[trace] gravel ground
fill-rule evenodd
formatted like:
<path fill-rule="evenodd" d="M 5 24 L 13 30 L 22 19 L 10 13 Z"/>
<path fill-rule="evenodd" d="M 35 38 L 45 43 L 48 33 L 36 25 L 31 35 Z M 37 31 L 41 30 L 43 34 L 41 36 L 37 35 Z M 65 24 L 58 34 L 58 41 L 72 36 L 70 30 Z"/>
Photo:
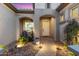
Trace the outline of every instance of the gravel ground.
<path fill-rule="evenodd" d="M 2 55 L 7 56 L 35 56 L 36 54 L 41 48 L 38 48 L 40 47 L 36 45 L 31 42 L 27 43 L 24 47 L 20 48 L 15 48 L 8 50 L 8 52 Z"/>

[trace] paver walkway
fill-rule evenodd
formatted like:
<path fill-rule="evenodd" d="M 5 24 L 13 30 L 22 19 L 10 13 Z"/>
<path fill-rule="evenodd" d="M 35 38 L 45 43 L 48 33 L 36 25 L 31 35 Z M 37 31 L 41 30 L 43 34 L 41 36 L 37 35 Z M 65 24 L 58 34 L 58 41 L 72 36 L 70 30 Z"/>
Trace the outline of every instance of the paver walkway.
<path fill-rule="evenodd" d="M 42 38 L 44 39 L 41 39 L 42 48 L 40 50 L 36 55 L 37 56 L 56 56 L 56 46 L 53 41 L 53 39 L 46 38 Z"/>
<path fill-rule="evenodd" d="M 67 55 L 68 50 L 64 48 L 64 45 L 63 44 L 59 42 L 55 42 L 53 39 L 49 38 L 43 38 L 40 40 L 42 45 L 41 44 L 42 47 L 38 53 L 37 52 L 36 56 L 67 56 L 68 54 Z"/>

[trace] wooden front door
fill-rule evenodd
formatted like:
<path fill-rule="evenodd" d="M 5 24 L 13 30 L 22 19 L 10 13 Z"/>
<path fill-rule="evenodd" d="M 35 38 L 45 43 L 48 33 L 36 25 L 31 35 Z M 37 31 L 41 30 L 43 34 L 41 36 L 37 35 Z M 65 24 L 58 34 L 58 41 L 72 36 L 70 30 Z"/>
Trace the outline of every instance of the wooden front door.
<path fill-rule="evenodd" d="M 41 22 L 41 36 L 50 36 L 50 20 L 48 19 L 42 19 Z"/>

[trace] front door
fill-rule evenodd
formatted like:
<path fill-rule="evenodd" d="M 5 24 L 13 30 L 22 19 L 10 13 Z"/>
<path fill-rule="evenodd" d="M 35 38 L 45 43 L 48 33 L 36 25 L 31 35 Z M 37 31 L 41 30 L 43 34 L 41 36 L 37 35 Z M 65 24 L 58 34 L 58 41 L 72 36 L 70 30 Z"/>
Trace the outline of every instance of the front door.
<path fill-rule="evenodd" d="M 42 28 L 41 29 L 41 36 L 50 36 L 50 23 L 49 19 L 42 19 L 41 22 L 42 27 L 41 25 Z"/>

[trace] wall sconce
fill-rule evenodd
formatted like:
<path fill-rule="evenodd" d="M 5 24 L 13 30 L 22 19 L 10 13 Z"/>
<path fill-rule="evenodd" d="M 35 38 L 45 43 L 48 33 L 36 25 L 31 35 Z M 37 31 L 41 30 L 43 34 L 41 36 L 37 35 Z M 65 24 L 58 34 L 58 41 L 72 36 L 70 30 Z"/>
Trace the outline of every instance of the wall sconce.
<path fill-rule="evenodd" d="M 20 48 L 24 46 L 24 44 L 17 44 L 17 48 Z"/>

